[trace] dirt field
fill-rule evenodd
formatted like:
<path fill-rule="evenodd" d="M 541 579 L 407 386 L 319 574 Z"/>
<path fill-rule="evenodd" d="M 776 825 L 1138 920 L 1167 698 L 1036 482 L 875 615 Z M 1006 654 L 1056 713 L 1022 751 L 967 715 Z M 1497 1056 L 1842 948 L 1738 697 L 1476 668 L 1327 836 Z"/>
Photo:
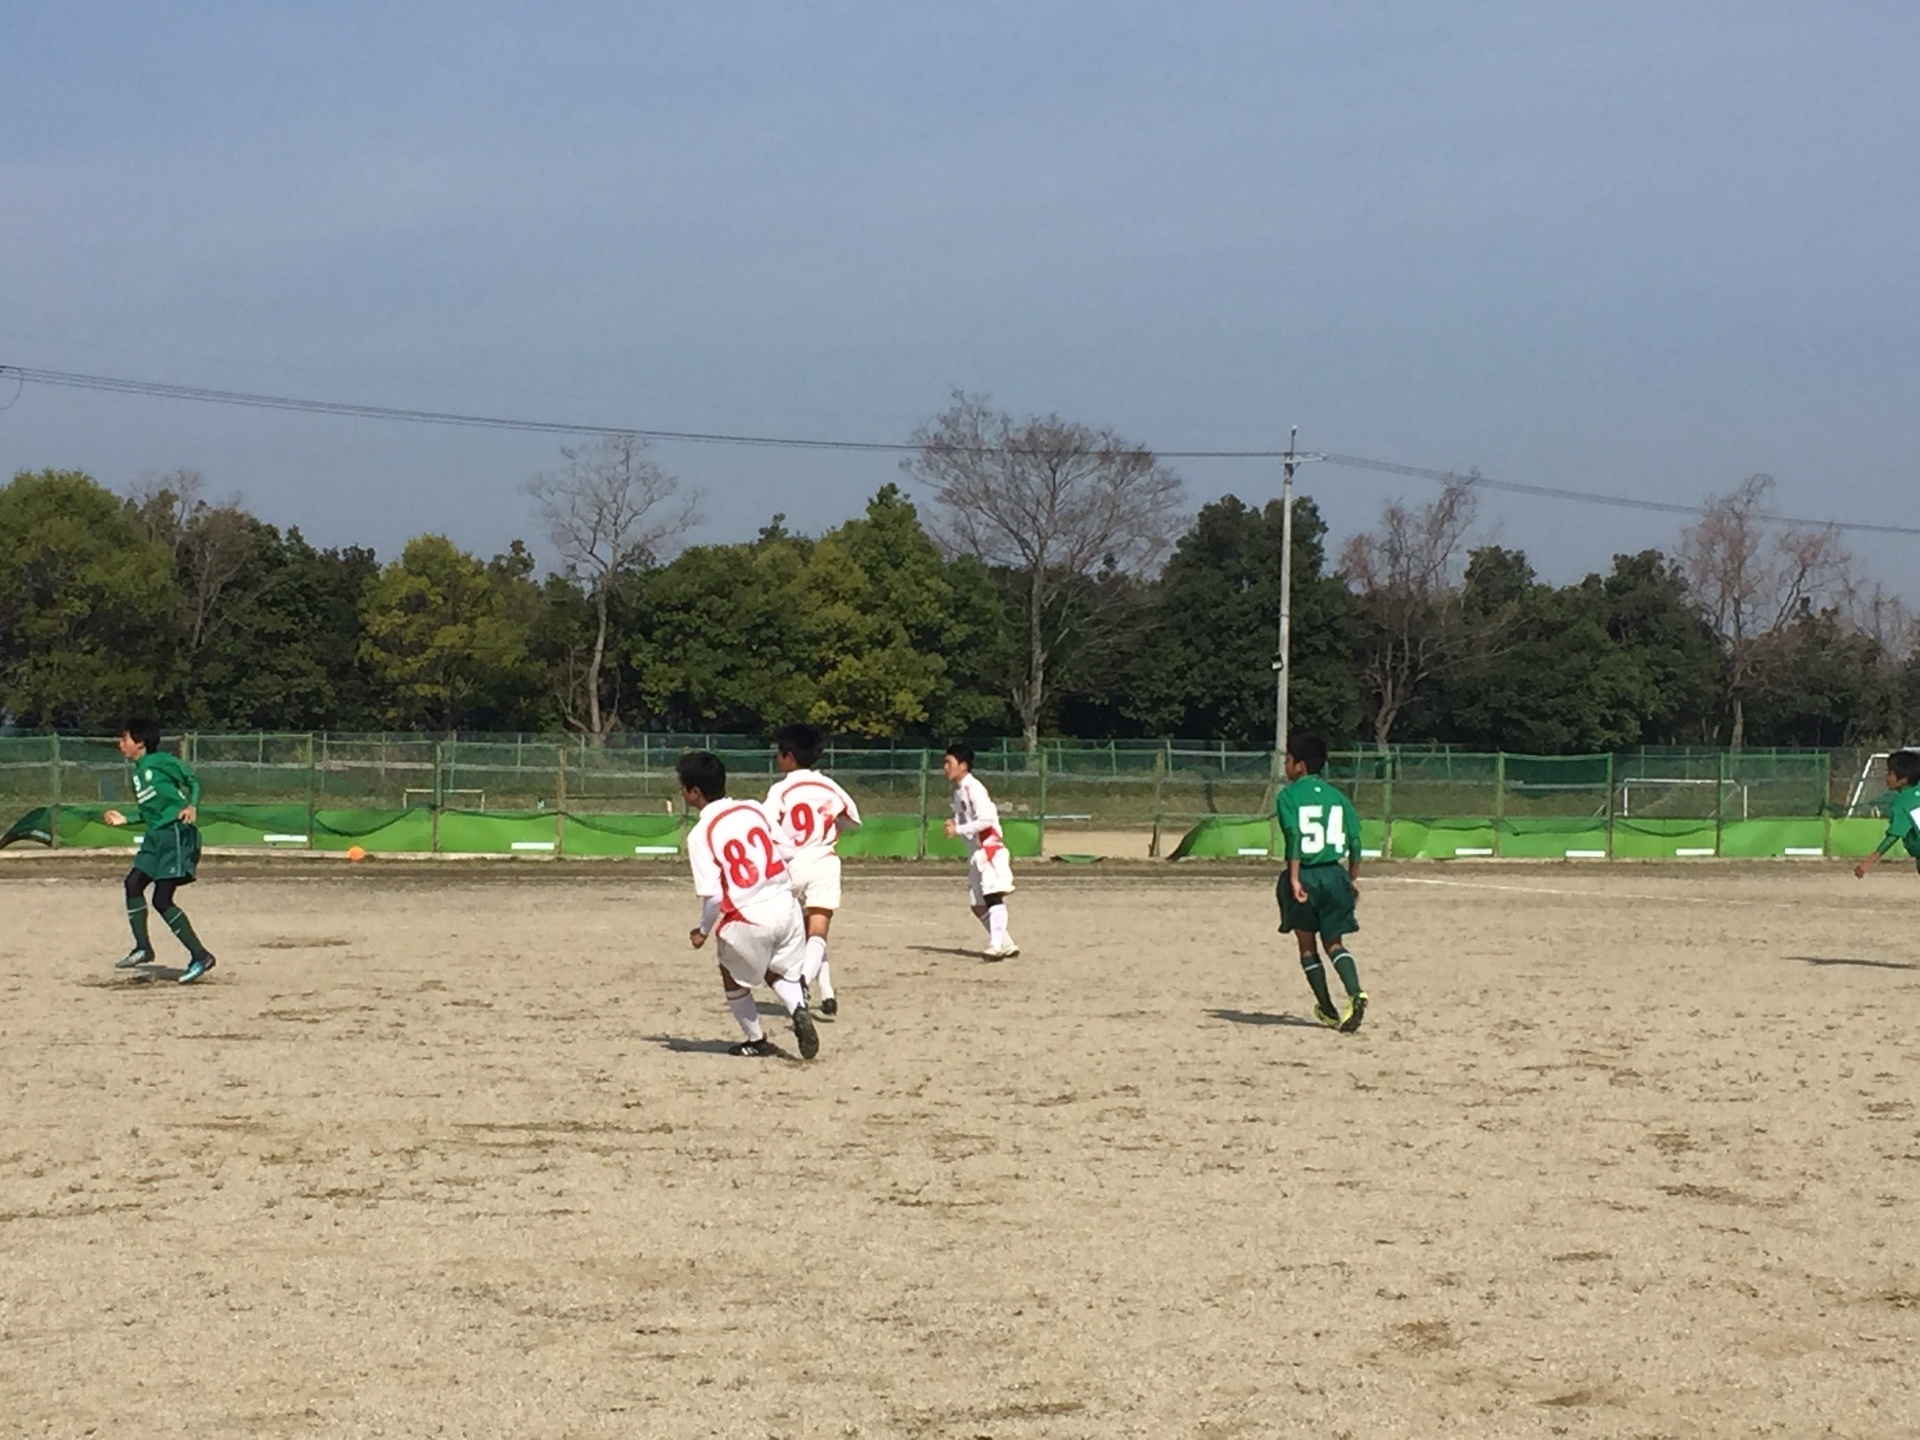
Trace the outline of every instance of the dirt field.
<path fill-rule="evenodd" d="M 1365 891 L 1357 952 L 1375 1009 L 1355 1038 L 1305 1024 L 1307 989 L 1273 931 L 1270 872 L 1027 865 L 1012 914 L 1023 957 L 983 965 L 957 870 L 856 870 L 835 954 L 844 1007 L 814 1063 L 737 1060 L 710 959 L 685 947 L 693 906 L 677 867 L 212 864 L 184 898 L 222 963 L 202 987 L 127 979 L 114 869 L 0 863 L 0 930 L 11 958 L 0 1049 L 0 1433 L 61 1436 L 1580 1436 L 1919 1435 L 1920 879 L 1892 866 L 1862 885 L 1836 867 L 1426 866 L 1380 870 Z"/>

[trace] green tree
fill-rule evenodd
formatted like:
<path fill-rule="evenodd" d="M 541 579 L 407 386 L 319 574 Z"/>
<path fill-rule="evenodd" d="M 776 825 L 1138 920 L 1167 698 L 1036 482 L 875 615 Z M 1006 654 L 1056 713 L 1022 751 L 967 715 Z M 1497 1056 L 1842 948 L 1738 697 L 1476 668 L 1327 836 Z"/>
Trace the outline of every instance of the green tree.
<path fill-rule="evenodd" d="M 963 734 L 1006 713 L 996 685 L 968 686 L 968 667 L 954 662 L 978 651 L 985 632 L 1001 617 L 994 606 L 982 613 L 969 603 L 993 592 L 973 568 L 946 564 L 899 486 L 888 483 L 869 501 L 865 514 L 824 535 L 809 560 L 807 588 L 810 602 L 831 596 L 828 625 L 815 624 L 813 642 L 821 671 L 812 720 L 845 733 L 876 736 L 934 733 Z"/>
<path fill-rule="evenodd" d="M 1443 678 L 1430 698 L 1434 738 L 1537 754 L 1593 753 L 1635 743 L 1654 697 L 1648 670 L 1609 634 L 1604 590 L 1597 579 L 1562 588 L 1539 582 L 1523 553 L 1489 545 L 1471 553 L 1462 590 L 1462 611 L 1469 626 L 1499 639 L 1483 656 Z"/>
<path fill-rule="evenodd" d="M 29 726 L 112 728 L 131 709 L 153 709 L 167 686 L 172 663 L 168 643 L 177 601 L 169 550 L 147 534 L 127 505 L 81 472 L 47 470 L 18 474 L 0 492 L 0 710 Z"/>
<path fill-rule="evenodd" d="M 633 668 L 640 708 L 656 725 L 671 729 L 709 728 L 757 734 L 773 723 L 809 714 L 817 695 L 817 681 L 801 598 L 801 584 L 811 542 L 788 534 L 779 516 L 750 544 L 691 546 L 665 566 L 645 574 L 641 599 L 643 622 L 628 638 L 626 661 Z"/>
<path fill-rule="evenodd" d="M 1271 745 L 1276 717 L 1273 672 L 1279 607 L 1283 514 L 1277 499 L 1256 510 L 1231 494 L 1203 507 L 1178 541 L 1151 597 L 1149 626 L 1128 669 L 1125 712 L 1145 733 L 1225 739 L 1260 746 Z M 1312 497 L 1299 496 L 1294 505 L 1290 728 L 1338 737 L 1351 736 L 1358 721 L 1358 691 L 1352 661 L 1352 599 L 1338 577 L 1326 573 L 1324 545 L 1327 528 Z"/>
<path fill-rule="evenodd" d="M 205 632 L 182 681 L 185 719 L 196 727 L 286 730 L 375 728 L 381 721 L 381 706 L 373 676 L 359 653 L 361 634 L 357 600 L 380 571 L 372 551 L 356 547 L 320 551 L 307 542 L 296 528 L 287 532 L 249 517 L 252 533 L 248 557 L 231 590 L 234 603 L 223 607 Z"/>
<path fill-rule="evenodd" d="M 361 597 L 362 657 L 389 692 L 388 723 L 430 726 L 450 731 L 512 706 L 527 686 L 531 616 L 514 583 L 530 584 L 531 559 L 517 558 L 490 566 L 439 535 L 422 535 L 408 542 L 400 559 L 383 568 Z"/>
<path fill-rule="evenodd" d="M 1679 566 L 1656 549 L 1614 557 L 1612 570 L 1604 577 L 1589 576 L 1584 585 L 1599 587 L 1609 638 L 1636 661 L 1647 677 L 1645 709 L 1635 744 L 1701 743 L 1712 738 L 1723 660 L 1720 640 L 1694 604 Z"/>
<path fill-rule="evenodd" d="M 1898 743 L 1903 717 L 1900 678 L 1877 641 L 1853 628 L 1833 609 L 1816 612 L 1808 607 L 1758 645 L 1747 707 L 1747 735 L 1756 744 L 1790 747 L 1824 748 L 1881 742 Z"/>

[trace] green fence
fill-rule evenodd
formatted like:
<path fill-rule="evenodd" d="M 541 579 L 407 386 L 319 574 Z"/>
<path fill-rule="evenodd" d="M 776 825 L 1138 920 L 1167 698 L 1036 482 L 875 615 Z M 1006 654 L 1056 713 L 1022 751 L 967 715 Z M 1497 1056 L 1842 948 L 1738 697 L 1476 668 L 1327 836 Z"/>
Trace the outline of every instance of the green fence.
<path fill-rule="evenodd" d="M 209 845 L 390 852 L 611 856 L 676 855 L 685 823 L 672 763 L 688 748 L 711 748 L 727 762 L 736 794 L 760 795 L 779 775 L 771 750 L 751 737 L 726 735 L 506 736 L 436 739 L 415 735 L 187 734 L 177 746 L 203 780 L 202 828 Z M 1882 832 L 1869 807 L 1880 787 L 1864 752 L 1645 750 L 1613 755 L 1542 757 L 1411 748 L 1336 754 L 1327 777 L 1349 793 L 1363 816 L 1363 847 L 1394 858 L 1511 857 L 1574 858 L 1744 857 L 1865 853 Z M 1015 855 L 1075 850 L 1075 835 L 1118 830 L 1144 832 L 1149 853 L 1194 856 L 1271 855 L 1275 756 L 1198 742 L 1048 742 L 1029 753 L 1018 741 L 979 746 L 975 769 L 995 795 Z M 129 845 L 133 837 L 100 822 L 107 808 L 132 809 L 128 767 L 111 741 L 95 737 L 0 737 L 0 818 L 21 817 L 1 838 L 64 846 Z M 841 843 L 843 854 L 922 858 L 965 853 L 942 829 L 949 796 L 936 749 L 885 745 L 835 748 L 822 763 L 853 793 L 868 823 Z"/>

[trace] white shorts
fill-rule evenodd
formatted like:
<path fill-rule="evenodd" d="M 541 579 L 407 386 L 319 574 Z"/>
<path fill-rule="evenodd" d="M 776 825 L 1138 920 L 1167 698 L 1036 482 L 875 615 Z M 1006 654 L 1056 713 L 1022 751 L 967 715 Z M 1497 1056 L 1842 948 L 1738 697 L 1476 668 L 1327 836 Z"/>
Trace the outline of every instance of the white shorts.
<path fill-rule="evenodd" d="M 804 909 L 837 911 L 841 903 L 841 863 L 837 853 L 829 850 L 798 854 L 789 867 L 790 886 L 796 899 Z"/>
<path fill-rule="evenodd" d="M 987 895 L 1010 893 L 1015 890 L 1008 851 L 1002 845 L 990 862 L 984 849 L 972 851 L 969 858 L 969 888 L 970 904 L 977 907 L 983 905 Z"/>
<path fill-rule="evenodd" d="M 722 920 L 713 933 L 721 967 L 735 986 L 743 988 L 766 985 L 776 978 L 799 980 L 806 948 L 805 924 L 798 904 L 789 898 L 784 910 L 770 905 L 754 915 Z"/>

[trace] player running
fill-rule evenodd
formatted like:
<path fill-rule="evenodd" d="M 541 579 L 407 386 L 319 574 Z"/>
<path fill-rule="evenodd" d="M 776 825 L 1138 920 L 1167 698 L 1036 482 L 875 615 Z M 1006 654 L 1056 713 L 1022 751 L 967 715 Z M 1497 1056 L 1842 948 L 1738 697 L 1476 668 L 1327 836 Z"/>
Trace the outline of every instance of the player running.
<path fill-rule="evenodd" d="M 983 783 L 972 774 L 974 751 L 962 742 L 947 748 L 942 763 L 943 773 L 953 785 L 952 814 L 944 833 L 965 838 L 969 846 L 969 895 L 972 911 L 988 930 L 989 942 L 982 956 L 989 960 L 1009 959 L 1021 953 L 1008 931 L 1007 895 L 1014 891 L 1008 850 L 1002 835 L 997 808 Z"/>
<path fill-rule="evenodd" d="M 1325 741 L 1317 735 L 1304 734 L 1289 738 L 1283 770 L 1288 781 L 1275 798 L 1278 820 L 1285 839 L 1286 870 L 1276 886 L 1281 932 L 1296 935 L 1301 963 L 1316 1000 L 1314 1019 L 1349 1034 L 1360 1029 L 1369 999 L 1360 986 L 1356 965 L 1343 939 L 1355 930 L 1360 830 L 1358 817 L 1346 795 L 1319 777 L 1329 756 Z M 1335 1011 L 1318 950 L 1322 942 L 1350 998 L 1350 1008 L 1343 1018 Z"/>
<path fill-rule="evenodd" d="M 196 983 L 217 963 L 199 939 L 183 910 L 173 902 L 177 887 L 195 882 L 202 841 L 195 822 L 202 790 L 195 774 L 182 760 L 159 750 L 161 739 L 157 723 L 137 718 L 124 725 L 118 744 L 121 754 L 133 763 L 133 782 L 143 836 L 125 882 L 126 912 L 135 945 L 115 966 L 127 970 L 155 962 L 149 935 L 146 889 L 153 885 L 153 906 L 189 954 L 189 963 L 179 978 L 182 984 Z M 102 817 L 106 824 L 117 827 L 130 823 L 122 812 L 110 808 Z"/>
<path fill-rule="evenodd" d="M 815 768 L 825 745 L 821 730 L 811 725 L 794 723 L 776 733 L 776 763 L 784 774 L 771 788 L 765 801 L 793 855 L 789 867 L 790 886 L 804 913 L 807 940 L 802 980 L 810 991 L 817 985 L 822 1015 L 834 1016 L 838 1009 L 829 966 L 828 939 L 831 921 L 841 901 L 841 868 L 836 846 L 840 835 L 858 827 L 861 822 L 856 804 L 843 788 Z"/>
<path fill-rule="evenodd" d="M 684 754 L 675 767 L 685 803 L 699 814 L 686 844 L 696 891 L 703 903 L 701 920 L 688 937 L 696 950 L 714 936 L 725 998 L 746 1039 L 728 1051 L 735 1056 L 761 1057 L 779 1053 L 766 1039 L 751 991 L 756 984 L 769 986 L 790 1015 L 801 1058 L 812 1059 L 819 1049 L 818 1031 L 806 1006 L 801 976 L 805 955 L 805 931 L 801 911 L 787 879 L 787 848 L 777 837 L 775 820 L 758 801 L 728 799 L 726 767 L 715 755 L 702 751 Z"/>
<path fill-rule="evenodd" d="M 1906 749 L 1890 754 L 1887 764 L 1886 781 L 1889 794 L 1882 798 L 1888 809 L 1889 825 L 1887 833 L 1873 854 L 1860 861 L 1854 868 L 1855 878 L 1865 878 L 1868 871 L 1897 843 L 1902 844 L 1920 870 L 1920 751 Z"/>

